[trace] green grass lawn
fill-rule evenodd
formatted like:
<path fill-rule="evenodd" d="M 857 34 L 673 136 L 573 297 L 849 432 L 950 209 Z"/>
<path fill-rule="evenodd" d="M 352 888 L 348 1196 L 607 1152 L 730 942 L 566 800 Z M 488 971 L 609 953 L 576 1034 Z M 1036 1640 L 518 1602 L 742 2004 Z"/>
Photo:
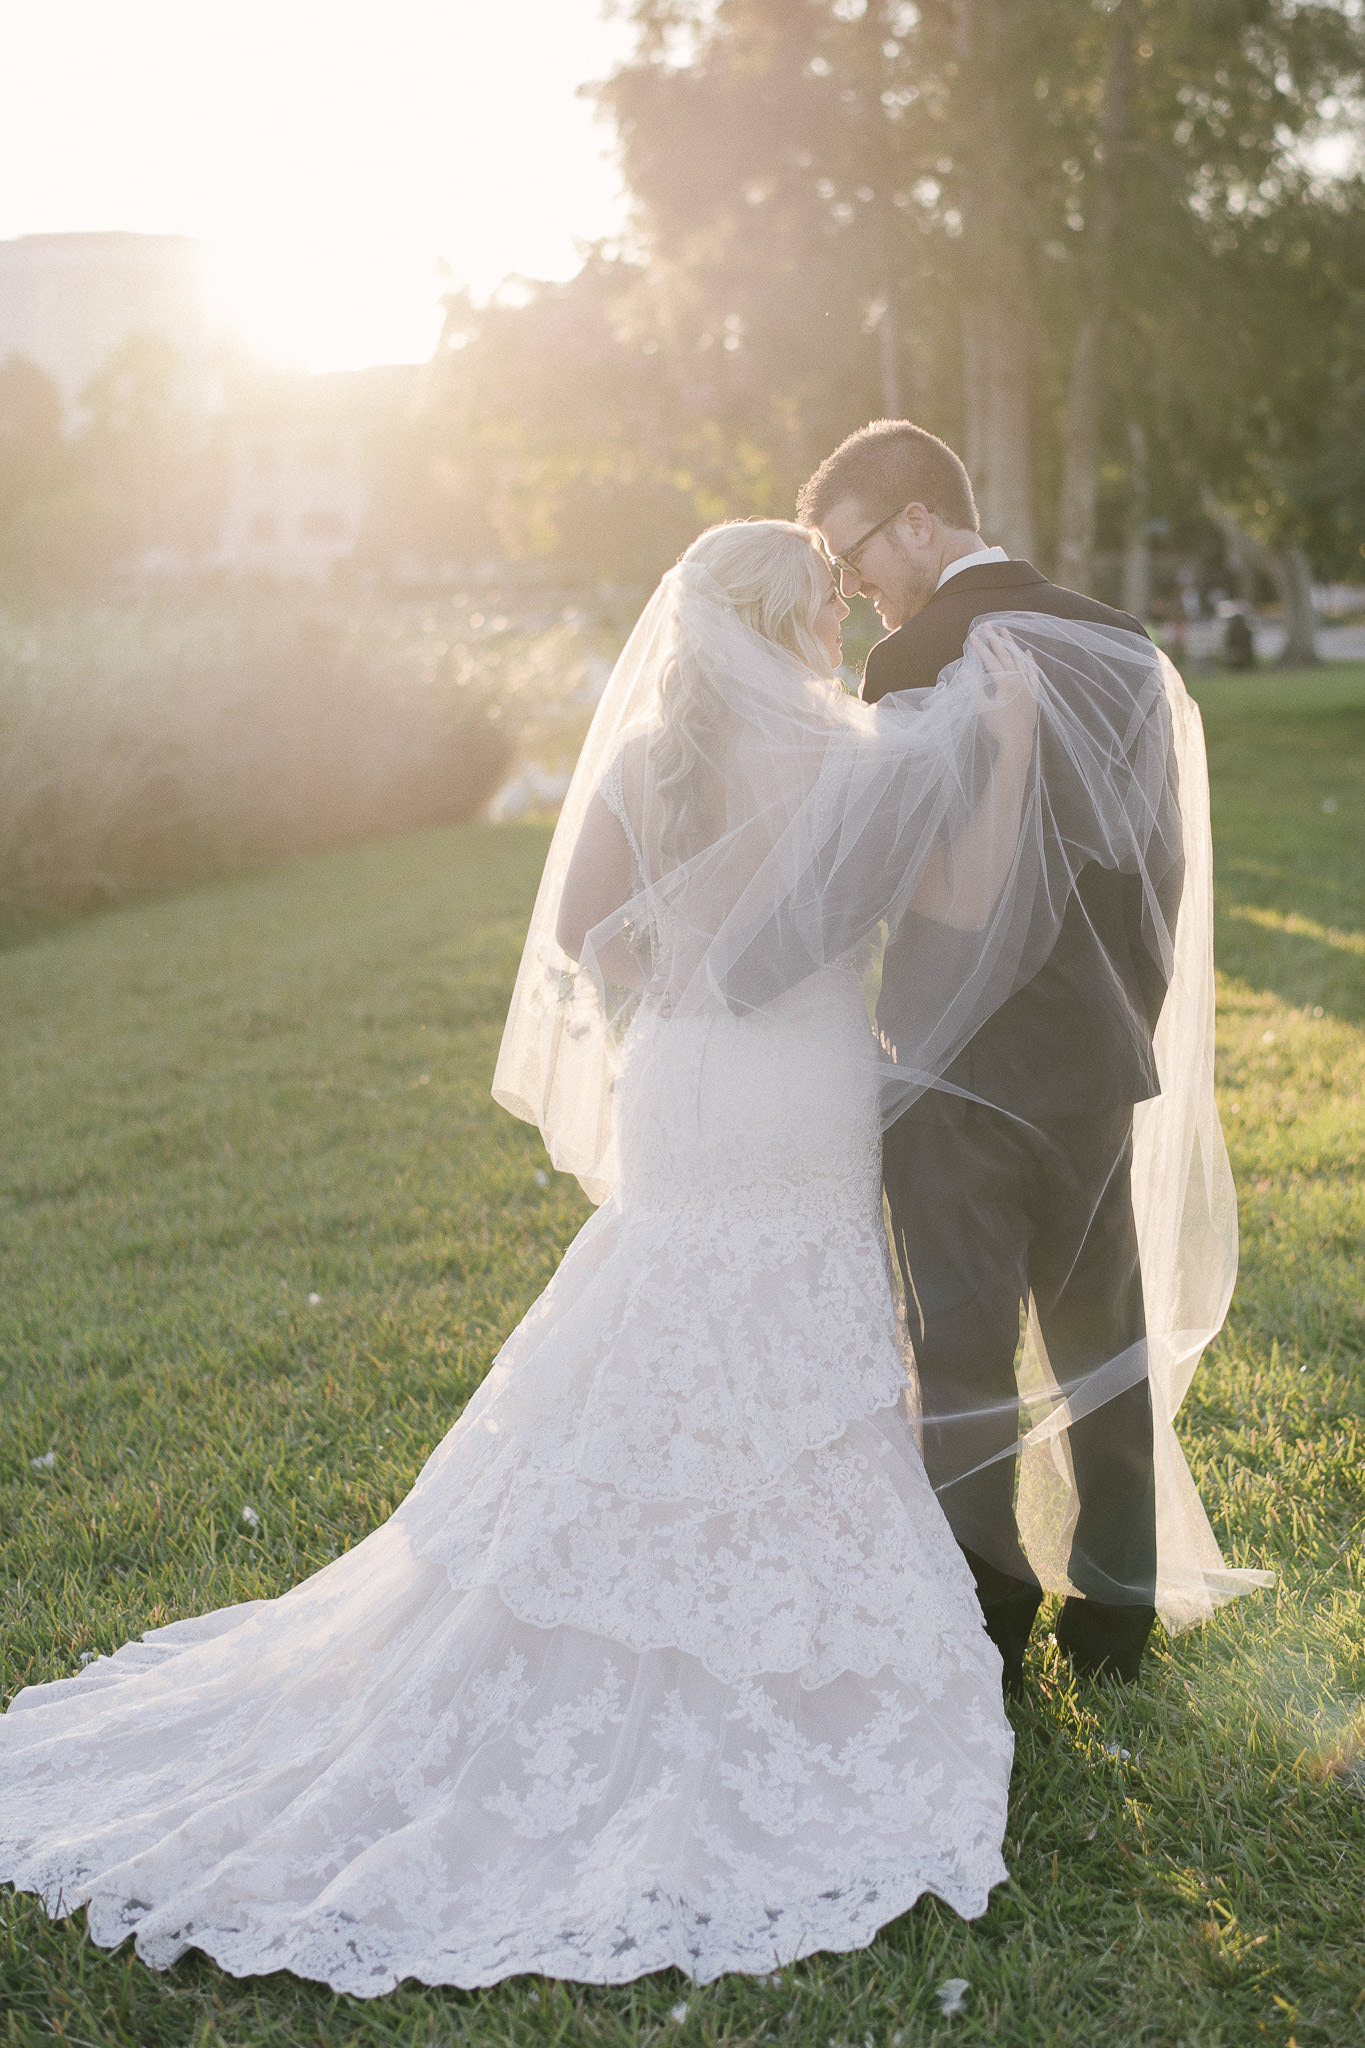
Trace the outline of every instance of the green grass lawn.
<path fill-rule="evenodd" d="M 512 972 L 546 843 L 542 829 L 469 827 L 323 859 L 197 895 L 122 910 L 0 952 L 4 1133 L 0 1154 L 0 1619 L 4 1696 L 175 1616 L 283 1589 L 371 1530 L 398 1502 L 587 1212 L 575 1185 L 545 1175 L 538 1136 L 493 1107 L 487 1090 Z M 53 1927 L 29 1898 L 0 1898 L 0 2042 L 144 2048 L 340 2048 L 340 2044 L 872 2044 L 975 2043 L 1225 2048 L 1365 2041 L 1365 1629 L 1360 1600 L 1365 1492 L 1365 1196 L 1365 670 L 1213 681 L 1201 686 L 1213 763 L 1219 866 L 1222 1101 L 1242 1198 L 1244 1268 L 1232 1315 L 1186 1403 L 1183 1435 L 1205 1500 L 1230 1557 L 1276 1568 L 1279 1585 L 1155 1651 L 1142 1686 L 1124 1694 L 1075 1693 L 1044 1645 L 1033 1654 L 1031 1704 L 1019 1711 L 1008 1884 L 970 1928 L 929 1901 L 856 1956 L 815 1958 L 766 1983 L 730 1978 L 699 1992 L 674 1975 L 606 1991 L 521 1980 L 484 1994 L 405 1988 L 365 2003 L 284 1977 L 238 1982 L 193 1957 L 164 1977 L 87 1944 L 79 1920 Z M 962 2015 L 940 2018 L 934 1988 L 951 1976 L 970 1984 Z"/>

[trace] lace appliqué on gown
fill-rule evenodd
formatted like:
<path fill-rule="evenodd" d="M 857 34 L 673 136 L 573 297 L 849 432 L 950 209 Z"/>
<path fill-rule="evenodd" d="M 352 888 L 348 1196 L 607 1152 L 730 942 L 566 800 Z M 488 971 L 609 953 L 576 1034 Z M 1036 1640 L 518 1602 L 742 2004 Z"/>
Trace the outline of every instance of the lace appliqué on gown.
<path fill-rule="evenodd" d="M 972 1916 L 999 1879 L 1011 1740 L 971 1583 L 920 1466 L 881 1230 L 875 1101 L 846 1049 L 867 1031 L 855 972 L 833 970 L 757 1017 L 673 1026 L 643 1010 L 633 1026 L 616 1103 L 621 1176 L 396 1514 L 355 1549 L 284 1596 L 171 1625 L 67 1680 L 28 1690 L 0 1722 L 0 1876 L 42 1895 L 53 1913 L 87 1903 L 93 1939 L 110 1945 L 129 1935 L 156 1967 L 197 1946 L 241 1976 L 284 1968 L 363 1996 L 410 1978 L 472 1987 L 525 1970 L 609 1983 L 673 1964 L 702 1980 L 864 1944 L 927 1889 Z"/>

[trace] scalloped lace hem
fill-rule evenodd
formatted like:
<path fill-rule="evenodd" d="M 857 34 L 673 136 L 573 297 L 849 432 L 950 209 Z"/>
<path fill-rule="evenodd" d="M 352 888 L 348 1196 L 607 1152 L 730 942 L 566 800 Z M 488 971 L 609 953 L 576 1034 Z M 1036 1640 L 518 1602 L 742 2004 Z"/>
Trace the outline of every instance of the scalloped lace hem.
<path fill-rule="evenodd" d="M 301 1938 L 262 1915 L 252 1927 L 197 1926 L 148 1938 L 139 1932 L 139 1915 L 128 1905 L 86 1896 L 79 1874 L 48 1865 L 43 1875 L 0 1871 L 0 1880 L 37 1895 L 54 1920 L 85 1908 L 91 1941 L 112 1950 L 131 1937 L 140 1960 L 161 1972 L 195 1949 L 238 1979 L 285 1970 L 340 1994 L 367 1998 L 384 1996 L 410 1978 L 428 1986 L 478 1989 L 524 1974 L 591 1984 L 618 1985 L 670 1967 L 705 1985 L 726 1974 L 762 1975 L 819 1953 L 845 1953 L 867 1947 L 884 1927 L 907 1912 L 925 1895 L 936 1897 L 966 1921 L 985 1913 L 992 1888 L 1009 1877 L 1001 1856 L 985 1854 L 971 1876 L 955 1875 L 944 1857 L 924 1856 L 831 1879 L 811 1894 L 774 1907 L 755 1897 L 738 1906 L 704 1890 L 705 1906 L 653 1884 L 598 1912 L 590 1926 L 549 1933 L 541 1926 L 501 1932 L 449 1947 L 414 1946 L 340 1914 Z"/>
<path fill-rule="evenodd" d="M 561 1609 L 549 1610 L 549 1619 L 531 1603 L 520 1603 L 514 1592 L 491 1580 L 451 1586 L 458 1595 L 493 1594 L 517 1623 L 546 1632 L 568 1625 L 639 1657 L 677 1650 L 723 1686 L 758 1678 L 790 1678 L 803 1692 L 815 1693 L 845 1677 L 867 1682 L 885 1676 L 903 1684 L 925 1680 L 926 1638 L 894 1645 L 883 1639 L 859 1649 L 845 1642 L 835 1653 L 819 1659 L 807 1650 L 773 1662 L 745 1662 L 730 1658 L 717 1658 L 691 1643 L 674 1641 L 667 1633 L 625 1632 L 595 1627 L 571 1601 Z M 998 1683 L 998 1655 L 982 1624 L 967 1648 L 956 1634 L 953 1640 L 961 1668 Z"/>
<path fill-rule="evenodd" d="M 406 1599 L 379 1574 L 314 1614 L 281 1601 L 182 1628 L 122 1674 L 58 1683 L 0 1722 L 0 1874 L 41 1896 L 54 1916 L 88 1905 L 93 1938 L 107 1947 L 132 1934 L 144 1959 L 161 1968 L 194 1946 L 239 1975 L 286 1969 L 367 1996 L 408 1977 L 469 1986 L 532 1970 L 610 1983 L 673 1965 L 702 1978 L 865 1942 L 926 1888 L 969 1917 L 1000 1878 L 1012 1740 L 1000 1703 L 998 1659 L 982 1634 L 954 1645 L 926 1640 L 916 1680 L 847 1675 L 815 1691 L 778 1674 L 727 1686 L 679 1651 L 637 1654 L 578 1629 L 540 1630 L 518 1622 L 491 1592 L 432 1608 L 428 1586 L 408 1584 Z"/>
<path fill-rule="evenodd" d="M 583 1460 L 571 1441 L 548 1453 L 529 1448 L 519 1439 L 517 1470 L 520 1476 L 581 1479 L 594 1486 L 609 1487 L 622 1501 L 640 1505 L 685 1504 L 723 1512 L 769 1491 L 784 1480 L 801 1458 L 825 1452 L 845 1438 L 850 1430 L 893 1412 L 903 1413 L 912 1428 L 918 1430 L 917 1389 L 910 1375 L 902 1368 L 893 1379 L 890 1374 L 820 1422 L 794 1422 L 781 1448 L 785 1460 L 741 1481 L 709 1484 L 704 1492 L 690 1491 L 659 1481 L 646 1485 L 628 1472 L 606 1469 L 604 1460 Z M 467 1415 L 458 1449 L 449 1437 L 435 1449 L 409 1494 L 395 1512 L 403 1516 L 411 1503 L 415 1513 L 422 1509 L 424 1492 L 435 1482 L 449 1483 L 444 1467 L 453 1456 L 470 1448 L 468 1439 L 482 1418 Z"/>
<path fill-rule="evenodd" d="M 869 1678 L 882 1671 L 922 1683 L 930 1650 L 933 1668 L 961 1655 L 975 1667 L 989 1654 L 969 1571 L 933 1498 L 908 1421 L 896 1402 L 849 1422 L 828 1445 L 795 1458 L 784 1474 L 732 1504 L 631 1500 L 610 1484 L 519 1465 L 491 1464 L 462 1491 L 445 1480 L 428 1505 L 452 1502 L 444 1514 L 424 1514 L 415 1496 L 394 1516 L 393 1528 L 446 1577 L 455 1594 L 493 1591 L 517 1620 L 541 1630 L 573 1625 L 638 1653 L 680 1649 L 726 1685 L 761 1673 L 795 1677 L 812 1690 L 843 1674 Z"/>
<path fill-rule="evenodd" d="M 677 1231 L 630 1222 L 610 1205 L 591 1219 L 569 1249 L 553 1281 L 509 1339 L 456 1427 L 434 1451 L 409 1497 L 413 1510 L 462 1456 L 476 1471 L 512 1442 L 522 1466 L 611 1482 L 624 1497 L 645 1500 L 736 1500 L 779 1477 L 801 1453 L 832 1443 L 851 1423 L 904 1400 L 915 1409 L 915 1383 L 897 1329 L 886 1245 L 877 1218 L 849 1206 L 812 1235 L 779 1216 L 750 1231 L 716 1224 L 696 1246 L 680 1246 Z"/>
<path fill-rule="evenodd" d="M 564 1628 L 586 1635 L 609 1650 L 623 1650 L 635 1658 L 678 1652 L 723 1687 L 762 1679 L 792 1680 L 803 1693 L 817 1693 L 846 1677 L 866 1683 L 883 1678 L 924 1689 L 931 1698 L 942 1688 L 934 1682 L 939 1659 L 951 1659 L 954 1675 L 1000 1686 L 1000 1656 L 985 1629 L 964 1567 L 948 1575 L 947 1585 L 936 1585 L 932 1623 L 921 1612 L 898 1625 L 884 1627 L 857 1646 L 847 1638 L 822 1656 L 815 1654 L 808 1639 L 783 1659 L 716 1657 L 695 1641 L 680 1641 L 668 1631 L 610 1629 L 585 1614 L 582 1600 L 566 1599 L 555 1608 L 518 1598 L 514 1589 L 476 1576 L 458 1582 L 434 1559 L 455 1602 L 494 1598 L 511 1621 L 545 1635 Z M 28 1687 L 15 1696 L 2 1719 L 67 1700 L 109 1699 L 120 1687 L 152 1670 L 162 1670 L 281 1605 L 279 1600 L 258 1600 L 162 1624 L 68 1675 Z"/>

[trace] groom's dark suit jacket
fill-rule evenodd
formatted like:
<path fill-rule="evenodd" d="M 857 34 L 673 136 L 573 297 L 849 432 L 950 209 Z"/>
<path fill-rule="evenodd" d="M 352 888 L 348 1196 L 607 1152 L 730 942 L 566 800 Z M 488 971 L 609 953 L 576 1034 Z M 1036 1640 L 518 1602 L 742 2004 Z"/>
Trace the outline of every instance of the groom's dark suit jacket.
<path fill-rule="evenodd" d="M 973 1095 L 1035 1122 L 1101 1114 L 1159 1093 L 1151 1039 L 1167 985 L 1164 970 L 1144 936 L 1141 881 L 1091 863 L 1083 868 L 1054 946 L 1040 971 L 1001 1006 L 948 1069 L 945 1077 Z M 1024 560 L 970 566 L 949 579 L 914 617 L 871 649 L 862 694 L 871 703 L 896 690 L 932 687 L 942 669 L 960 657 L 974 619 L 996 612 L 1034 612 L 1144 633 L 1137 619 L 1051 582 Z M 898 988 L 915 973 L 916 935 L 911 917 L 885 953 L 878 1021 L 893 1044 Z M 1178 866 L 1164 879 L 1163 908 L 1172 924 L 1183 874 Z"/>

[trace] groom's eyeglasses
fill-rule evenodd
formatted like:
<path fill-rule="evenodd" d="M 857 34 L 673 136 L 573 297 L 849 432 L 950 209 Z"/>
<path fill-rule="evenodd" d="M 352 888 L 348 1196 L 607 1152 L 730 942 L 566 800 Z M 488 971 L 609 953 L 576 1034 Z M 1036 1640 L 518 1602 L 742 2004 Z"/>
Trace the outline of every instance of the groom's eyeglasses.
<path fill-rule="evenodd" d="M 860 576 L 859 558 L 867 546 L 877 535 L 898 518 L 905 507 L 899 507 L 870 529 L 843 554 L 833 554 L 828 557 L 832 568 L 837 572 L 846 571 L 856 577 Z"/>

